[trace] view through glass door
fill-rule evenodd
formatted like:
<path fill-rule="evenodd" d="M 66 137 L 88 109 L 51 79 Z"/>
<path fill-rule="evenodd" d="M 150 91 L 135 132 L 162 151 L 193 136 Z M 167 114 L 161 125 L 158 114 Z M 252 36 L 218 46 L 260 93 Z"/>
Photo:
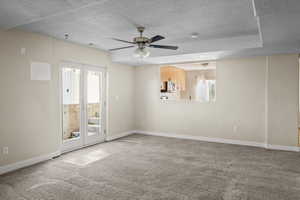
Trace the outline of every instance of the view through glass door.
<path fill-rule="evenodd" d="M 86 143 L 88 144 L 92 143 L 97 140 L 97 138 L 101 137 L 102 125 L 103 102 L 102 103 L 103 98 L 101 92 L 99 91 L 103 91 L 102 80 L 103 80 L 102 73 L 101 71 L 97 71 L 88 70 L 86 73 L 87 88 L 86 103 L 87 107 L 86 112 L 86 122 L 87 126 L 86 131 L 87 132 L 86 137 Z"/>
<path fill-rule="evenodd" d="M 61 80 L 62 102 L 62 130 L 63 144 L 62 151 L 67 151 L 76 149 L 88 145 L 104 141 L 105 137 L 104 132 L 105 126 L 105 111 L 104 107 L 105 95 L 105 70 L 102 68 L 91 67 L 86 65 L 63 63 L 61 70 Z"/>

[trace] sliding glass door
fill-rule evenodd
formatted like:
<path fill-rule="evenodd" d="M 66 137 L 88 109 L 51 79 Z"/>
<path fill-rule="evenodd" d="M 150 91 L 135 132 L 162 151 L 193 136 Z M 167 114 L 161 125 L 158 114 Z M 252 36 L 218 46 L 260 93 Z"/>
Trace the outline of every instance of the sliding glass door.
<path fill-rule="evenodd" d="M 104 68 L 93 67 L 85 65 L 67 63 L 63 63 L 61 69 L 61 87 L 62 99 L 61 97 L 62 105 L 62 132 L 63 144 L 62 151 L 69 151 L 85 146 L 104 141 L 105 137 L 104 130 L 105 132 L 105 82 L 106 84 L 105 75 L 106 72 Z"/>

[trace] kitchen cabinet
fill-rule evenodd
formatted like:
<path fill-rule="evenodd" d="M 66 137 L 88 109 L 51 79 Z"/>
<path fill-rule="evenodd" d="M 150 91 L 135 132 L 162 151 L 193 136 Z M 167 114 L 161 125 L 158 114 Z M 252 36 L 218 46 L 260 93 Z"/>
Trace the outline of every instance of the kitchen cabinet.
<path fill-rule="evenodd" d="M 186 88 L 186 72 L 182 69 L 175 67 L 171 66 L 167 66 L 165 67 L 161 67 L 160 70 L 161 82 L 163 82 L 172 81 L 174 84 L 175 82 L 176 88 L 180 91 L 184 91 Z"/>

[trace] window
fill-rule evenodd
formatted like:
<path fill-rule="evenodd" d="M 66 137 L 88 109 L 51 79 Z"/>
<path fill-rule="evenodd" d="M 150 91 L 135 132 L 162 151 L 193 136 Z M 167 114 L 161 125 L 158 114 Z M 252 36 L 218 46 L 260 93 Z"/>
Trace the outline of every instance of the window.
<path fill-rule="evenodd" d="M 206 62 L 204 63 L 192 63 L 164 66 L 160 68 L 161 85 L 160 94 L 160 99 L 165 100 L 186 100 L 202 102 L 214 102 L 216 99 L 216 62 Z"/>

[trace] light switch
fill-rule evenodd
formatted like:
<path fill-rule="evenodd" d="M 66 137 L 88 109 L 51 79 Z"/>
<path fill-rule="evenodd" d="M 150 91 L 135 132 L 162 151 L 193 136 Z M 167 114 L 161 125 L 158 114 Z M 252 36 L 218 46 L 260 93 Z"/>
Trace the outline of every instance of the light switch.
<path fill-rule="evenodd" d="M 21 48 L 21 55 L 25 55 L 26 53 L 26 48 Z"/>
<path fill-rule="evenodd" d="M 9 153 L 8 148 L 9 147 L 3 147 L 3 154 L 6 155 Z"/>

